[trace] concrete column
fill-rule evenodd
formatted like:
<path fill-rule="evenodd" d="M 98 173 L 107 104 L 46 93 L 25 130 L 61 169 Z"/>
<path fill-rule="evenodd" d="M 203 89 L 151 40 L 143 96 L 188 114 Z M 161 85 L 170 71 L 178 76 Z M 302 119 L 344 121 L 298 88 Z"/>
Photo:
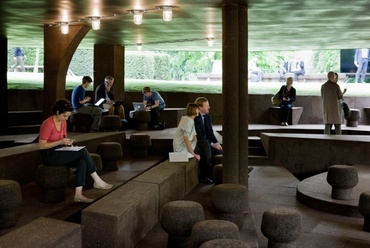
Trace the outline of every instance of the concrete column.
<path fill-rule="evenodd" d="M 0 115 L 2 120 L 0 123 L 0 134 L 6 134 L 8 126 L 8 99 L 7 78 L 7 72 L 8 64 L 7 66 L 8 44 L 8 39 L 4 36 L 0 36 Z"/>
<path fill-rule="evenodd" d="M 80 25 L 70 25 L 68 34 L 62 34 L 59 28 L 52 28 L 45 26 L 44 29 L 44 79 L 43 102 L 43 114 L 45 118 L 51 115 L 51 111 L 50 109 L 53 103 L 58 99 L 65 98 L 65 88 L 67 71 L 74 53 L 82 40 L 91 28 L 90 26 Z"/>
<path fill-rule="evenodd" d="M 248 98 L 247 75 L 247 68 L 246 64 L 247 60 L 247 6 L 242 5 L 235 3 L 227 3 L 227 1 L 222 5 L 223 17 L 223 43 L 222 47 L 223 55 L 223 107 L 223 146 L 224 150 L 223 161 L 223 183 L 237 183 L 247 185 L 248 149 Z"/>
<path fill-rule="evenodd" d="M 114 77 L 114 86 L 115 100 L 124 100 L 124 54 L 125 50 L 123 46 L 119 44 L 98 44 L 94 46 L 94 90 L 100 84 L 104 82 L 104 78 L 109 75 Z"/>

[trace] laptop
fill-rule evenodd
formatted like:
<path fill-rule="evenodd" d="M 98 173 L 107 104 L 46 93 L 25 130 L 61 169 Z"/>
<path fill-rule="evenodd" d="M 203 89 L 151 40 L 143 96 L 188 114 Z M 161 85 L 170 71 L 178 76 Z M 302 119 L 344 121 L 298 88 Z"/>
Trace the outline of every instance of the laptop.
<path fill-rule="evenodd" d="M 146 109 L 143 103 L 144 102 L 133 102 L 133 107 L 135 111 L 146 111 Z"/>

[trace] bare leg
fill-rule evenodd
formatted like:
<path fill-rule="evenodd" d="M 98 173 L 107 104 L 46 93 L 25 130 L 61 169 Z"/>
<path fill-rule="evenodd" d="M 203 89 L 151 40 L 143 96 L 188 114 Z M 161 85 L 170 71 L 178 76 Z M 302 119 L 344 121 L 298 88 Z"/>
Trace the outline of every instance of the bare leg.
<path fill-rule="evenodd" d="M 95 183 L 94 182 L 94 187 L 102 189 L 110 189 L 114 186 L 111 184 L 109 184 L 102 180 L 96 172 L 93 172 L 91 175 L 91 176 L 93 179 Z"/>
<path fill-rule="evenodd" d="M 82 194 L 83 187 L 81 186 L 79 186 L 75 188 L 75 194 L 74 201 L 76 202 L 80 201 L 85 202 L 91 202 L 94 200 L 86 197 Z"/>

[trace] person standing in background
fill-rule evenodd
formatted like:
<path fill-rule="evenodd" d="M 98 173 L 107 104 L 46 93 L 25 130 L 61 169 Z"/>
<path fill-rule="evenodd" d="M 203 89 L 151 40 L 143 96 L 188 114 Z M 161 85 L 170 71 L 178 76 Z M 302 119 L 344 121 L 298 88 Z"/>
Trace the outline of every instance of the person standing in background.
<path fill-rule="evenodd" d="M 21 47 L 16 47 L 14 51 L 14 56 L 15 64 L 11 67 L 9 71 L 12 72 L 16 72 L 16 69 L 19 65 L 20 67 L 21 72 L 25 72 L 24 61 L 26 57 L 23 52 Z"/>
<path fill-rule="evenodd" d="M 354 58 L 354 64 L 356 65 L 357 69 L 355 77 L 355 83 L 357 83 L 360 76 L 361 74 L 361 83 L 364 83 L 365 81 L 368 66 L 369 56 L 369 51 L 367 48 L 363 48 L 361 49 L 356 49 L 355 55 Z"/>
<path fill-rule="evenodd" d="M 321 93 L 323 104 L 323 121 L 325 125 L 324 134 L 330 134 L 331 128 L 333 124 L 335 127 L 335 134 L 340 135 L 341 133 L 341 114 L 342 108 L 339 100 L 343 99 L 343 94 L 339 86 L 336 82 L 335 74 L 333 71 L 329 71 L 327 76 L 328 78 L 327 82 L 322 85 L 321 89 Z"/>

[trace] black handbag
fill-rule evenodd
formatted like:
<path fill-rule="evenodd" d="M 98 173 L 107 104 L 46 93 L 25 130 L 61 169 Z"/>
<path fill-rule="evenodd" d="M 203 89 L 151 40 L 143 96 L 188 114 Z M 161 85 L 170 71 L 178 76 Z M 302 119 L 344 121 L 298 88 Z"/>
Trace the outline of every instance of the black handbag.
<path fill-rule="evenodd" d="M 347 104 L 348 103 L 342 102 L 342 105 L 341 103 L 344 113 L 344 117 L 347 118 L 351 115 L 351 111 Z"/>

